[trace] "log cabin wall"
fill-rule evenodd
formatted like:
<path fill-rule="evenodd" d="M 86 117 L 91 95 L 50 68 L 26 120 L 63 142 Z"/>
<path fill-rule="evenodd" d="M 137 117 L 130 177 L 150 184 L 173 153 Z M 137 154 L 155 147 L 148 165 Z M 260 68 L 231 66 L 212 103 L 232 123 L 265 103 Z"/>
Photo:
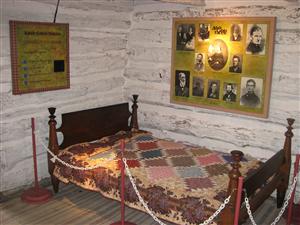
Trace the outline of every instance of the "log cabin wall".
<path fill-rule="evenodd" d="M 0 191 L 10 190 L 33 182 L 33 169 L 30 118 L 36 117 L 36 129 L 40 131 L 39 135 L 47 145 L 48 128 L 47 124 L 48 118 L 48 106 L 57 107 L 58 122 L 61 113 L 85 109 L 124 102 L 123 93 L 123 88 L 125 80 L 123 76 L 124 70 L 127 60 L 126 48 L 129 29 L 131 25 L 130 17 L 133 7 L 132 0 L 110 1 L 102 0 L 68 1 L 60 1 L 56 23 L 70 23 L 70 78 L 71 88 L 62 90 L 19 95 L 12 95 L 9 32 L 9 20 L 21 20 L 51 22 L 53 21 L 57 0 L 3 0 L 1 4 L 1 92 L 1 166 L 1 180 Z M 48 177 L 46 153 L 38 140 L 37 142 L 38 166 L 40 178 Z"/>
<path fill-rule="evenodd" d="M 141 127 L 151 131 L 158 137 L 170 138 L 206 146 L 213 149 L 227 152 L 234 149 L 240 150 L 257 158 L 269 158 L 283 147 L 286 122 L 286 118 L 291 117 L 295 118 L 293 145 L 293 154 L 300 150 L 300 136 L 299 127 L 300 101 L 299 80 L 300 68 L 299 64 L 300 42 L 300 26 L 299 1 L 258 1 L 244 0 L 240 1 L 220 0 L 207 1 L 191 0 L 161 0 L 161 2 L 155 1 L 136 1 L 132 15 L 132 24 L 128 42 L 129 59 L 124 75 L 126 79 L 125 86 L 125 98 L 133 92 L 139 93 L 139 123 Z M 273 77 L 272 81 L 269 114 L 268 119 L 263 119 L 218 111 L 180 105 L 170 104 L 171 54 L 172 26 L 172 17 L 198 17 L 200 16 L 273 16 L 277 17 L 274 54 Z M 297 194 L 299 200 L 300 185 L 298 185 Z"/>

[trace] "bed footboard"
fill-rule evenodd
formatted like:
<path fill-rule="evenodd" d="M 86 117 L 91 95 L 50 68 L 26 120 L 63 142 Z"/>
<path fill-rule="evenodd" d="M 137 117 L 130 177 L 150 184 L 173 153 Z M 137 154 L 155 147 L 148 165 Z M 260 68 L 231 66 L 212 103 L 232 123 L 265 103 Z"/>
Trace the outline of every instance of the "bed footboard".
<path fill-rule="evenodd" d="M 283 149 L 276 153 L 273 157 L 263 164 L 249 176 L 244 179 L 243 188 L 245 189 L 250 203 L 252 213 L 277 189 L 277 207 L 281 207 L 284 201 L 286 191 L 288 187 L 291 163 L 291 145 L 293 134 L 291 129 L 295 119 L 287 118 L 288 123 L 287 130 L 285 133 L 285 140 Z M 238 183 L 238 178 L 240 174 L 238 170 L 239 166 L 239 159 L 233 155 L 233 158 L 237 158 L 232 165 L 233 168 L 229 175 L 230 179 L 227 194 L 229 195 L 232 193 L 231 199 L 228 205 L 223 211 L 221 217 L 221 224 L 234 224 L 234 216 L 236 195 Z M 244 222 L 248 217 L 247 209 L 243 206 L 240 210 L 239 223 Z"/>
<path fill-rule="evenodd" d="M 251 210 L 254 212 L 272 193 L 278 186 L 279 182 L 283 179 L 285 175 L 279 172 L 280 168 L 284 162 L 284 150 L 281 150 L 265 163 L 260 166 L 251 176 L 245 178 L 244 185 L 243 183 L 243 188 L 246 190 L 247 196 L 250 200 Z M 240 211 L 240 221 L 245 221 L 248 216 L 247 210 L 244 206 Z"/>
<path fill-rule="evenodd" d="M 91 109 L 68 113 L 62 114 L 62 124 L 60 128 L 56 129 L 55 110 L 53 107 L 48 109 L 50 114 L 49 119 L 49 143 L 48 147 L 50 151 L 56 155 L 58 154 L 59 150 L 74 144 L 96 140 L 108 135 L 112 135 L 121 130 L 127 131 L 131 130 L 135 131 L 139 129 L 137 114 L 137 103 L 138 95 L 133 95 L 132 113 L 129 112 L 129 103 L 123 103 L 114 105 Z M 59 180 L 53 175 L 55 164 L 50 160 L 52 157 L 48 152 L 48 170 L 51 177 L 54 192 L 57 193 L 59 189 Z M 57 132 L 62 132 L 64 137 L 62 144 L 58 146 Z M 128 123 L 129 117 L 131 117 L 130 123 Z"/>

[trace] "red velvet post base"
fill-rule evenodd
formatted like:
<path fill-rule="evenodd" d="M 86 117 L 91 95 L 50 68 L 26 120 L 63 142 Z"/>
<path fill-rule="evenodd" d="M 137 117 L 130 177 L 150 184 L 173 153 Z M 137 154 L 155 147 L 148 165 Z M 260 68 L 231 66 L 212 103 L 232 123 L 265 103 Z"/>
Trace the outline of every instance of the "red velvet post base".
<path fill-rule="evenodd" d="M 124 224 L 122 224 L 122 221 L 118 221 L 118 222 L 113 223 L 110 225 L 137 225 L 135 223 L 124 221 Z"/>
<path fill-rule="evenodd" d="M 22 201 L 30 204 L 34 204 L 45 203 L 49 201 L 52 197 L 52 191 L 51 193 L 48 189 L 37 187 L 33 187 L 23 192 L 22 196 L 21 194 L 21 199 Z"/>

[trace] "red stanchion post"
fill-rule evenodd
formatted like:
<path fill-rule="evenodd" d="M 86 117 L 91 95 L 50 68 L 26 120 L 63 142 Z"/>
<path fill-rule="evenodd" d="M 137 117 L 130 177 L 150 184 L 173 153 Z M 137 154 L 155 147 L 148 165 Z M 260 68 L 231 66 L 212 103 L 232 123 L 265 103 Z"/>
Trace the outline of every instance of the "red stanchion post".
<path fill-rule="evenodd" d="M 130 223 L 132 222 L 125 221 L 125 166 L 123 161 L 125 148 L 125 141 L 123 138 L 120 143 L 121 153 L 120 167 L 121 171 L 121 188 L 120 192 L 121 198 L 121 221 L 116 222 L 111 224 L 112 225 L 137 225 L 134 223 Z"/>
<path fill-rule="evenodd" d="M 296 186 L 295 186 L 294 190 L 293 190 L 289 204 L 288 212 L 287 223 L 285 224 L 290 225 L 291 223 L 292 218 L 293 204 L 295 194 Z M 300 156 L 298 153 L 296 156 L 296 160 L 294 166 L 294 174 L 293 178 L 298 175 L 299 167 Z"/>
<path fill-rule="evenodd" d="M 125 166 L 123 161 L 124 157 L 124 152 L 125 146 L 124 139 L 122 139 L 120 144 L 121 150 L 121 156 L 122 154 L 121 161 L 121 203 L 122 201 L 121 208 L 121 219 L 122 225 L 124 225 L 125 219 L 125 198 L 124 194 L 125 190 Z"/>
<path fill-rule="evenodd" d="M 243 183 L 243 177 L 239 177 L 238 182 L 237 198 L 236 199 L 235 214 L 234 221 L 234 225 L 238 225 L 239 219 L 240 208 L 241 200 L 242 193 Z"/>
<path fill-rule="evenodd" d="M 22 201 L 26 202 L 27 203 L 42 203 L 46 202 L 52 197 L 52 193 L 47 189 L 43 188 L 40 187 L 38 181 L 37 163 L 36 150 L 35 131 L 35 122 L 34 118 L 31 118 L 32 138 L 33 156 L 34 172 L 34 176 L 35 184 L 33 188 L 30 188 L 22 193 L 21 197 Z"/>
<path fill-rule="evenodd" d="M 35 133 L 35 122 L 34 118 L 31 118 L 32 134 L 32 140 L 33 150 L 33 154 L 34 170 L 35 186 L 36 189 L 40 188 L 39 187 L 38 180 L 37 167 L 36 150 Z"/>

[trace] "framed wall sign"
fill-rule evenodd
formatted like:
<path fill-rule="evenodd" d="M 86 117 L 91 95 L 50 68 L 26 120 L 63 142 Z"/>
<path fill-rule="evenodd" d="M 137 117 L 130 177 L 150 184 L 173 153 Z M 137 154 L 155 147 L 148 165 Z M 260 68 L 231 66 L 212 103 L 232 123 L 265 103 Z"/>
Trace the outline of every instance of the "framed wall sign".
<path fill-rule="evenodd" d="M 13 94 L 20 94 L 61 89 L 70 88 L 69 63 L 69 25 L 67 24 L 18 21 L 10 21 L 11 60 L 12 70 L 12 90 Z"/>
<path fill-rule="evenodd" d="M 172 103 L 196 106 L 210 109 L 226 111 L 260 117 L 268 117 L 268 112 L 272 72 L 274 39 L 275 17 L 201 17 L 199 18 L 173 18 L 172 41 L 171 95 L 170 98 Z"/>

